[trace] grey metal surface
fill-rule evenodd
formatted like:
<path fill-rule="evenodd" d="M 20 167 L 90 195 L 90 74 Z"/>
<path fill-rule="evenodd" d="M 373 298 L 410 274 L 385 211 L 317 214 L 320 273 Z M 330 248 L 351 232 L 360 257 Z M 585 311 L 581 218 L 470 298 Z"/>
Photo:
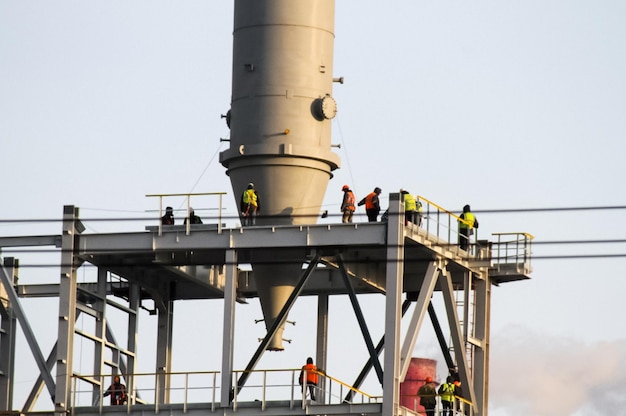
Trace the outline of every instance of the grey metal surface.
<path fill-rule="evenodd" d="M 331 151 L 330 133 L 331 129 L 330 119 L 317 116 L 313 110 L 316 100 L 332 95 L 334 40 L 334 0 L 313 0 L 305 2 L 282 0 L 263 2 L 252 0 L 236 0 L 234 11 L 232 93 L 230 116 L 230 148 L 220 154 L 220 161 L 227 169 L 236 199 L 241 195 L 249 182 L 253 182 L 261 197 L 261 211 L 265 214 L 258 224 L 308 224 L 316 222 L 331 173 L 339 164 L 339 157 Z"/>
<path fill-rule="evenodd" d="M 262 216 L 254 217 L 257 225 L 314 224 L 319 217 L 324 196 L 332 171 L 339 167 L 339 157 L 331 151 L 331 120 L 336 114 L 332 97 L 334 36 L 334 0 L 313 0 L 302 2 L 287 0 L 260 1 L 252 0 L 236 0 L 234 8 L 232 98 L 228 119 L 230 130 L 230 148 L 220 153 L 220 161 L 227 170 L 237 203 L 249 183 L 253 183 L 259 197 L 259 210 Z M 268 265 L 262 261 L 257 261 L 253 252 L 252 267 L 259 283 L 258 292 L 266 327 L 270 328 L 296 283 L 294 274 L 306 258 L 305 253 L 291 253 L 279 264 Z M 281 327 L 277 335 L 268 346 L 268 350 L 283 350 Z"/>

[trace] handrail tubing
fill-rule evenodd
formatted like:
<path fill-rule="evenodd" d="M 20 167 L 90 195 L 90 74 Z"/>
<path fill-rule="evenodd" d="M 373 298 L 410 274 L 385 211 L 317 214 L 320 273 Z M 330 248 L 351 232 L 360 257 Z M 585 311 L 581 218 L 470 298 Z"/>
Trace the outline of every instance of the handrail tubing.
<path fill-rule="evenodd" d="M 473 410 L 472 402 L 458 395 L 454 395 L 455 400 L 454 401 L 452 411 L 453 409 L 453 415 L 468 416 L 475 414 Z M 409 410 L 416 411 L 418 406 L 418 400 L 420 396 L 416 394 L 410 394 L 406 395 L 402 395 L 402 397 L 415 397 L 415 406 L 413 409 L 409 408 Z M 440 415 L 444 414 L 439 400 L 434 410 L 436 415 Z M 435 394 L 434 397 L 440 397 L 442 394 Z M 419 413 L 420 415 L 423 413 Z"/>
<path fill-rule="evenodd" d="M 191 393 L 211 389 L 211 410 L 220 404 L 217 399 L 218 390 L 223 388 L 217 384 L 218 371 L 197 371 L 189 372 L 179 371 L 167 373 L 160 372 L 150 373 L 120 374 L 126 384 L 135 387 L 127 392 L 126 407 L 137 403 L 138 393 L 153 391 L 153 399 L 156 413 L 163 401 L 161 384 L 163 376 L 175 377 L 182 375 L 182 379 L 175 385 L 170 384 L 166 393 L 168 397 L 171 392 L 182 398 L 184 412 L 188 407 L 188 403 L 195 403 Z M 300 368 L 294 369 L 276 369 L 254 370 L 248 372 L 261 375 L 260 383 L 247 385 L 245 389 L 254 388 L 261 388 L 261 406 L 264 411 L 268 398 L 269 389 L 278 389 L 276 394 L 280 394 L 280 389 L 288 389 L 290 408 L 296 403 L 297 394 L 302 394 L 303 405 L 306 405 L 305 397 L 307 393 L 306 382 L 301 388 L 296 386 L 296 372 L 301 372 Z M 95 397 L 88 402 L 102 409 L 105 401 L 104 394 L 107 388 L 105 379 L 113 376 L 109 374 L 90 375 L 82 374 L 73 374 L 72 408 L 80 405 L 81 397 Z M 361 395 L 361 403 L 379 402 L 383 397 L 371 395 L 355 388 L 340 380 L 324 373 L 318 372 L 325 382 L 318 388 L 320 396 L 328 404 L 335 402 L 343 403 L 343 393 L 346 389 L 354 391 L 356 395 Z M 269 373 L 284 373 L 291 372 L 290 382 L 284 383 L 276 382 L 269 384 Z M 233 390 L 232 408 L 236 411 L 238 404 L 238 387 L 235 382 L 229 389 Z M 209 376 L 209 380 L 193 383 L 190 378 L 194 376 Z M 148 377 L 152 382 L 147 385 L 139 380 L 144 377 Z M 233 380 L 237 380 L 237 374 L 247 370 L 233 371 Z M 339 389 L 340 395 L 333 395 L 333 390 Z M 81 390 L 78 383 L 89 386 Z M 142 401 L 151 396 L 148 392 Z M 349 403 L 359 403 L 357 399 Z M 199 393 L 194 393 L 197 399 Z"/>
<path fill-rule="evenodd" d="M 461 234 L 454 226 L 453 222 L 466 224 L 469 228 L 472 224 L 468 221 L 428 199 L 418 194 L 417 199 L 425 204 L 425 210 L 421 211 L 425 223 L 424 226 L 427 233 L 431 234 L 431 221 L 435 221 L 434 232 L 435 236 L 445 240 L 451 245 L 458 245 L 453 240 L 453 234 L 458 235 L 459 239 L 463 238 L 467 240 L 468 247 L 471 251 L 477 245 L 478 239 L 478 234 L 477 230 L 468 236 Z M 447 223 L 443 222 L 442 215 L 446 215 Z M 442 235 L 442 228 L 446 230 L 447 236 Z M 431 206 L 433 210 L 431 211 Z"/>
<path fill-rule="evenodd" d="M 443 212 L 451 216 L 456 219 L 456 220 L 464 223 L 469 226 L 473 225 L 472 224 L 450 211 L 433 202 L 426 198 L 420 195 L 417 196 L 419 202 L 419 200 L 421 200 L 426 201 L 428 204 L 433 206 L 437 208 L 438 210 Z"/>
<path fill-rule="evenodd" d="M 512 235 L 510 236 L 517 235 L 522 235 L 526 237 L 527 239 L 532 240 L 534 239 L 534 236 L 532 234 L 525 232 L 495 232 L 497 233 L 492 233 L 492 235 L 497 236 Z"/>
<path fill-rule="evenodd" d="M 498 269 L 504 265 L 516 265 L 518 268 L 522 266 L 524 270 L 530 267 L 532 240 L 535 237 L 525 232 L 507 232 L 505 233 L 491 233 L 498 239 L 495 243 L 495 265 Z"/>
<path fill-rule="evenodd" d="M 158 236 L 162 235 L 162 225 L 160 220 L 163 214 L 163 198 L 168 197 L 185 196 L 187 204 L 187 218 L 189 218 L 191 205 L 190 204 L 190 200 L 192 196 L 205 196 L 218 195 L 218 234 L 222 234 L 222 222 L 223 200 L 223 196 L 227 194 L 226 192 L 209 192 L 207 193 L 184 193 L 162 194 L 145 194 L 146 197 L 159 197 L 159 215 Z M 191 225 L 191 221 L 186 221 L 186 235 L 190 235 Z"/>

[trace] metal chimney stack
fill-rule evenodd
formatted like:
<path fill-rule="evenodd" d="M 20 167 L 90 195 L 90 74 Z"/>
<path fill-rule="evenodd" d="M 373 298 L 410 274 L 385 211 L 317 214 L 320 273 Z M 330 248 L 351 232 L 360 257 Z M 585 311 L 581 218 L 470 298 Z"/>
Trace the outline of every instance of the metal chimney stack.
<path fill-rule="evenodd" d="M 232 96 L 231 108 L 227 118 L 231 131 L 229 148 L 220 154 L 220 161 L 227 169 L 237 201 L 250 182 L 254 183 L 260 200 L 261 209 L 255 225 L 288 225 L 317 223 L 324 195 L 333 170 L 339 168 L 339 157 L 331 151 L 331 121 L 336 113 L 336 104 L 332 97 L 334 24 L 334 0 L 236 0 L 234 14 Z M 281 259 L 273 258 L 273 253 L 257 253 L 258 258 L 252 265 L 267 328 L 269 328 L 291 293 L 302 271 L 304 253 L 293 253 Z M 282 328 L 267 349 L 282 350 Z M 278 263 L 267 263 L 268 257 Z"/>

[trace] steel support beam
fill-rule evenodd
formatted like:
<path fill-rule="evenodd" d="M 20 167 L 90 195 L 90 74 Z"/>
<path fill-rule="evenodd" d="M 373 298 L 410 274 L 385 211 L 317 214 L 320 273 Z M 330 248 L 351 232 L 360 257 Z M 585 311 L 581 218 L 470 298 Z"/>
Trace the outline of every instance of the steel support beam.
<path fill-rule="evenodd" d="M 141 304 L 141 286 L 136 283 L 130 283 L 129 292 L 129 307 L 133 312 L 129 314 L 128 319 L 127 346 L 127 350 L 134 354 L 127 356 L 127 361 L 125 366 L 123 359 L 120 364 L 122 373 L 126 378 L 127 391 L 130 396 L 130 400 L 135 401 L 137 395 L 135 386 L 136 382 L 134 375 L 136 370 L 137 360 L 138 323 L 139 317 L 139 311 Z"/>
<path fill-rule="evenodd" d="M 442 277 L 440 281 L 441 290 L 447 315 L 451 335 L 452 345 L 455 352 L 456 361 L 463 388 L 464 397 L 471 401 L 474 407 L 474 412 L 478 412 L 479 415 L 484 415 L 482 406 L 477 401 L 474 380 L 470 379 L 470 369 L 465 348 L 465 340 L 459 322 L 451 277 L 448 270 L 445 267 L 442 271 Z"/>
<path fill-rule="evenodd" d="M 96 312 L 95 327 L 95 337 L 99 340 L 94 343 L 94 350 L 93 375 L 101 375 L 99 384 L 93 385 L 92 396 L 92 405 L 99 403 L 103 388 L 104 374 L 105 370 L 104 366 L 106 327 L 106 299 L 107 270 L 99 266 L 97 273 L 97 295 L 95 303 L 91 307 Z"/>
<path fill-rule="evenodd" d="M 40 372 L 44 380 L 52 401 L 54 402 L 55 388 L 55 383 L 53 378 L 46 366 L 46 362 L 44 358 L 38 343 L 15 291 L 11 278 L 7 273 L 4 267 L 0 267 L 0 282 L 3 286 L 10 304 L 22 330 Z"/>
<path fill-rule="evenodd" d="M 383 385 L 383 368 L 378 359 L 372 339 L 365 319 L 353 287 L 351 283 L 341 255 L 338 252 L 336 256 L 348 294 L 350 300 L 365 343 L 374 366 L 380 384 Z"/>
<path fill-rule="evenodd" d="M 400 406 L 401 358 L 400 342 L 401 338 L 401 311 L 403 287 L 404 263 L 404 225 L 405 219 L 403 198 L 401 193 L 391 193 L 389 197 L 389 212 L 387 228 L 386 266 L 385 331 L 384 335 L 386 344 L 384 359 L 385 374 L 382 381 L 383 389 L 383 405 L 382 414 L 386 416 L 394 416 L 399 414 Z M 375 368 L 378 358 L 375 352 L 371 352 Z"/>
<path fill-rule="evenodd" d="M 157 397 L 155 401 L 159 404 L 169 403 L 170 396 L 171 374 L 171 363 L 173 327 L 174 303 L 171 297 L 172 287 L 168 286 L 166 293 L 160 294 L 159 299 L 156 303 L 158 312 L 157 317 L 158 322 L 157 337 L 156 369 Z"/>
<path fill-rule="evenodd" d="M 316 359 L 317 367 L 323 370 L 327 369 L 328 343 L 328 322 L 329 296 L 326 294 L 319 294 L 317 297 L 318 301 L 317 324 L 316 353 Z M 325 377 L 319 377 L 319 386 L 318 401 L 321 403 L 325 403 Z"/>
<path fill-rule="evenodd" d="M 4 289 L 4 285 L 0 285 L 0 411 L 8 411 L 12 410 L 13 389 L 14 383 L 15 352 L 17 320 L 7 294 Z M 8 279 L 14 286 L 17 282 L 17 272 L 19 262 L 13 258 L 4 258 L 3 265 L 7 274 Z"/>
<path fill-rule="evenodd" d="M 232 379 L 234 355 L 235 323 L 236 287 L 236 283 L 238 275 L 238 266 L 237 250 L 227 250 L 225 254 L 225 278 L 224 301 L 223 335 L 222 348 L 221 388 L 220 397 L 220 406 L 224 408 L 228 407 L 233 397 L 231 387 L 233 383 Z"/>
<path fill-rule="evenodd" d="M 428 307 L 429 316 L 433 325 L 434 330 L 447 366 L 449 373 L 456 367 L 453 359 L 451 354 L 443 332 L 434 308 L 431 301 Z"/>
<path fill-rule="evenodd" d="M 73 206 L 64 206 L 63 213 L 61 267 L 59 293 L 59 308 L 56 375 L 56 388 L 53 396 L 55 404 L 55 413 L 59 415 L 64 414 L 69 410 L 71 395 L 71 377 L 73 373 L 73 355 L 77 294 L 77 285 L 76 272 L 78 261 L 75 257 L 75 247 L 78 235 L 83 229 L 82 225 L 78 228 L 78 209 Z"/>
<path fill-rule="evenodd" d="M 409 367 L 411 359 L 411 355 L 414 349 L 420 329 L 427 311 L 437 280 L 440 270 L 435 262 L 431 262 L 428 266 L 416 303 L 401 351 L 400 358 L 400 379 L 403 380 Z"/>
<path fill-rule="evenodd" d="M 353 383 L 352 387 L 359 390 L 361 386 L 367 375 L 371 370 L 373 366 L 373 361 L 370 357 Z M 380 340 L 375 349 L 377 357 L 383 351 L 384 345 L 385 336 L 383 335 Z M 411 300 L 405 300 L 402 305 L 402 317 L 407 312 L 411 304 Z M 351 402 L 354 395 L 354 390 L 350 390 L 346 395 L 344 401 L 348 403 Z"/>
<path fill-rule="evenodd" d="M 474 360 L 472 369 L 473 373 L 473 382 L 475 387 L 477 403 L 481 409 L 487 409 L 488 405 L 488 383 L 490 342 L 489 344 L 490 328 L 491 285 L 485 272 L 481 277 L 474 279 L 475 303 L 474 337 L 480 340 L 480 346 L 473 346 L 474 350 Z"/>

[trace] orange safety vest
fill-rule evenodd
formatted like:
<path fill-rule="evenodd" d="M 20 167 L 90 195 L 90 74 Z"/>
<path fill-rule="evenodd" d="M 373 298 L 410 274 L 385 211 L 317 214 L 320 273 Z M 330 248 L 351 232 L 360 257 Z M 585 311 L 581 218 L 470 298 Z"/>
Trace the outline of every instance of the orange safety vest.
<path fill-rule="evenodd" d="M 355 211 L 355 196 L 353 192 L 351 191 L 347 191 L 347 196 L 346 200 L 345 209 L 347 209 L 351 211 Z"/>
<path fill-rule="evenodd" d="M 302 367 L 302 371 L 306 371 L 306 378 L 307 384 L 313 384 L 317 385 L 318 381 L 318 377 L 317 368 L 314 364 L 307 364 Z"/>
<path fill-rule="evenodd" d="M 367 195 L 365 205 L 366 209 L 372 209 L 376 208 L 376 207 L 373 202 L 374 198 L 378 196 L 377 195 L 376 192 L 371 192 L 371 193 Z"/>

